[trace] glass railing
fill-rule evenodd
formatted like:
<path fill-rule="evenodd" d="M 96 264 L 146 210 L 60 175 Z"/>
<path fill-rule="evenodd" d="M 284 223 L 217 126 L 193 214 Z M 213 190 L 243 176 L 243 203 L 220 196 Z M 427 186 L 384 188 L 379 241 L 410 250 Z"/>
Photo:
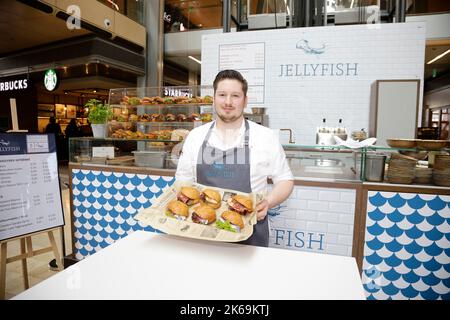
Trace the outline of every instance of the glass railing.
<path fill-rule="evenodd" d="M 386 10 L 389 6 L 389 0 L 327 0 L 327 13 L 331 14 L 335 12 L 344 11 L 363 7 L 372 6 L 378 6 L 382 10 Z"/>
<path fill-rule="evenodd" d="M 144 23 L 144 4 L 145 0 L 97 0 L 105 5 L 135 21 L 143 25 Z"/>
<path fill-rule="evenodd" d="M 164 17 L 164 27 L 165 33 L 176 32 L 191 31 L 205 29 L 213 29 L 222 28 L 222 2 L 219 0 L 198 0 L 194 1 L 188 0 L 165 0 Z"/>
<path fill-rule="evenodd" d="M 440 13 L 450 13 L 450 1 L 434 0 L 411 0 L 407 1 L 409 5 L 407 9 L 407 15 L 433 14 Z"/>

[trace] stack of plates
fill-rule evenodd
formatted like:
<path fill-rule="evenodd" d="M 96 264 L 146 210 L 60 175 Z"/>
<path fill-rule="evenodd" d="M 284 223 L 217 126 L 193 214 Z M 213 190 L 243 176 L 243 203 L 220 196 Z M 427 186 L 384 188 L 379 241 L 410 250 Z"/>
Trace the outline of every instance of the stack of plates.
<path fill-rule="evenodd" d="M 389 162 L 387 176 L 388 182 L 392 183 L 411 184 L 415 177 L 415 168 L 417 160 L 413 158 L 393 153 Z"/>
<path fill-rule="evenodd" d="M 432 176 L 433 170 L 432 168 L 424 167 L 419 167 L 419 166 L 415 168 L 415 174 L 414 183 L 423 184 L 431 184 L 432 182 Z"/>
<path fill-rule="evenodd" d="M 450 186 L 450 155 L 436 155 L 435 158 L 433 173 L 433 180 L 436 185 L 443 186 Z"/>

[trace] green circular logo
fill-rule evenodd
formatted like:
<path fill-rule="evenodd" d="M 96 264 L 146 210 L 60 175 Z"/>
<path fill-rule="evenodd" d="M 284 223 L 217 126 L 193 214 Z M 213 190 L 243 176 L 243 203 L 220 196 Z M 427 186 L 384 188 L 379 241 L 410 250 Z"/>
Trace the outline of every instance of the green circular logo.
<path fill-rule="evenodd" d="M 45 88 L 49 91 L 51 91 L 55 90 L 58 84 L 58 77 L 56 71 L 52 69 L 50 69 L 46 71 L 44 78 L 44 84 Z"/>

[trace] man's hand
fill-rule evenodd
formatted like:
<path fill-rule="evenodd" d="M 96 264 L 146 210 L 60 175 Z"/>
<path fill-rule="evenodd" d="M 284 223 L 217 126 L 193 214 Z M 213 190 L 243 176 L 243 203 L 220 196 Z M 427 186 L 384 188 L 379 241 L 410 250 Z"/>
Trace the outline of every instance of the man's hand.
<path fill-rule="evenodd" d="M 293 189 L 294 184 L 292 180 L 286 180 L 278 183 L 273 187 L 272 191 L 265 199 L 260 201 L 256 206 L 257 216 L 258 221 L 262 220 L 267 216 L 268 210 L 281 203 L 287 199 L 291 193 Z"/>
<path fill-rule="evenodd" d="M 259 221 L 263 220 L 266 216 L 269 209 L 269 205 L 268 201 L 264 199 L 258 203 L 256 207 L 257 215 L 257 220 Z"/>

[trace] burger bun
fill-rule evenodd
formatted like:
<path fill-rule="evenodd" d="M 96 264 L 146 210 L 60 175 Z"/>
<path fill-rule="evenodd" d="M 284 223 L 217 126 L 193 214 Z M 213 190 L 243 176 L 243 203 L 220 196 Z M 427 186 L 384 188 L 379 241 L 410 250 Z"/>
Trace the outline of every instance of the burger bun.
<path fill-rule="evenodd" d="M 181 216 L 188 217 L 189 213 L 188 210 L 188 206 L 184 203 L 180 201 L 176 200 L 173 200 L 168 203 L 167 209 L 173 213 L 174 214 Z"/>
<path fill-rule="evenodd" d="M 241 215 L 238 213 L 234 211 L 224 211 L 221 216 L 225 221 L 228 221 L 233 224 L 237 226 L 242 230 L 244 227 L 244 222 Z"/>

